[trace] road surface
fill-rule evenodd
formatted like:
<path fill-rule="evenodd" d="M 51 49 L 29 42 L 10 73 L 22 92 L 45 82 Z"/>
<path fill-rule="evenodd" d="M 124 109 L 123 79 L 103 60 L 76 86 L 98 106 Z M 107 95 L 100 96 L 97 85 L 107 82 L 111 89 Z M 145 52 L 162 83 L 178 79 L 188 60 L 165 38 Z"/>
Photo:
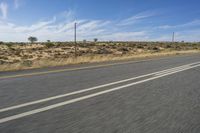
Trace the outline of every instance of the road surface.
<path fill-rule="evenodd" d="M 127 62 L 120 62 L 97 64 L 73 66 L 54 68 L 29 70 L 13 72 L 0 72 L 0 133 L 200 133 L 200 54 L 189 55 L 179 56 L 135 62 L 131 61 Z"/>

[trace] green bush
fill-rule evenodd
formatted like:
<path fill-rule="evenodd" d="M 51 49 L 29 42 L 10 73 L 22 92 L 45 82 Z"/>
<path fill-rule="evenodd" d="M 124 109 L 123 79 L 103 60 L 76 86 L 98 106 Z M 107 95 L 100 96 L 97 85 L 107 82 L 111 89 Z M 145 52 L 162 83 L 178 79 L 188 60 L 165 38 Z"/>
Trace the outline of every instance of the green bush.
<path fill-rule="evenodd" d="M 30 60 L 24 60 L 22 63 L 22 65 L 29 67 L 31 67 L 33 64 L 34 63 Z"/>
<path fill-rule="evenodd" d="M 15 43 L 9 42 L 8 43 L 4 43 L 7 47 L 11 48 L 14 44 Z"/>
<path fill-rule="evenodd" d="M 52 43 L 50 42 L 46 42 L 48 43 L 45 43 L 46 47 L 50 48 L 56 46 Z"/>

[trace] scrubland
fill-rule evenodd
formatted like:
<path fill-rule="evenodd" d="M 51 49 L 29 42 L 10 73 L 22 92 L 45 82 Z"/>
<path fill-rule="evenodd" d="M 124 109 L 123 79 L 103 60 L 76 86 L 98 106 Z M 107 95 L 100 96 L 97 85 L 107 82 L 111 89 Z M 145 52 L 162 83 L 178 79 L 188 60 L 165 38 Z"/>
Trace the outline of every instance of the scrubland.
<path fill-rule="evenodd" d="M 175 55 L 179 54 L 200 53 L 200 43 L 190 43 L 178 42 L 174 43 L 166 42 L 95 42 L 77 42 L 77 56 L 75 56 L 75 52 L 74 43 L 70 42 L 52 42 L 31 44 L 27 43 L 6 43 L 0 42 L 0 71 L 4 71 L 17 70 L 37 68 L 46 67 L 67 65 L 72 64 L 76 64 L 96 62 L 110 61 L 119 60 L 135 60 L 153 57 Z"/>

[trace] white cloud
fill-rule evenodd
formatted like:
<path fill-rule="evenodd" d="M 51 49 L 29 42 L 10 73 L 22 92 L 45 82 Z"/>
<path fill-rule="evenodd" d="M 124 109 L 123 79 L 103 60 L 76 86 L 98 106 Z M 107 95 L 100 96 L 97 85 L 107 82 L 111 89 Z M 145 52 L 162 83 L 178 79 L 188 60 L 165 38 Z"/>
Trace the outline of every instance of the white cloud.
<path fill-rule="evenodd" d="M 0 36 L 3 40 L 1 41 L 27 41 L 27 37 L 30 36 L 36 36 L 41 41 L 51 40 L 54 41 L 68 41 L 73 40 L 74 30 L 74 22 L 76 21 L 64 22 L 56 22 L 56 18 L 51 19 L 53 20 L 38 22 L 32 25 L 28 26 L 19 26 L 15 24 L 12 23 L 0 22 Z M 143 31 L 139 32 L 123 32 L 119 30 L 120 31 L 113 31 L 108 27 L 112 27 L 113 23 L 114 22 L 99 20 L 77 20 L 76 22 L 78 23 L 77 28 L 77 32 L 78 40 L 81 40 L 85 39 L 89 40 L 93 40 L 93 38 L 99 38 L 99 40 L 124 40 L 122 41 L 129 40 L 138 40 L 145 39 L 147 33 Z"/>
<path fill-rule="evenodd" d="M 198 29 L 191 30 L 187 30 L 179 32 L 177 32 L 175 37 L 177 41 L 190 41 L 188 42 L 198 41 L 199 43 L 200 39 L 200 28 L 196 28 Z"/>
<path fill-rule="evenodd" d="M 179 28 L 183 28 L 195 26 L 199 26 L 200 24 L 200 20 L 198 19 L 196 20 L 194 20 L 190 22 L 184 24 L 174 25 L 163 25 L 156 28 L 160 29 L 168 29 Z"/>
<path fill-rule="evenodd" d="M 7 18 L 8 11 L 8 7 L 7 3 L 3 2 L 1 2 L 0 5 L 0 11 L 2 15 L 3 16 L 0 18 L 5 19 Z"/>
<path fill-rule="evenodd" d="M 99 35 L 100 40 L 106 40 L 121 41 L 134 41 L 132 40 L 137 41 L 147 41 L 149 38 L 148 33 L 147 31 L 131 32 L 122 32 L 118 31 L 120 32 L 115 32 L 113 33 L 100 36 Z"/>
<path fill-rule="evenodd" d="M 56 18 L 55 16 L 52 20 L 46 21 L 41 21 L 34 24 L 30 26 L 17 26 L 13 28 L 16 32 L 24 32 L 24 33 L 28 32 L 32 32 L 42 29 L 46 28 L 52 24 L 56 22 Z"/>
<path fill-rule="evenodd" d="M 73 10 L 68 10 L 66 11 L 65 11 L 59 14 L 61 15 L 58 16 L 69 19 L 70 18 L 74 17 L 75 13 Z"/>
<path fill-rule="evenodd" d="M 20 0 L 14 0 L 14 5 L 15 9 L 18 9 L 20 5 Z"/>
<path fill-rule="evenodd" d="M 69 11 L 60 14 L 56 16 L 49 20 L 41 21 L 34 23 L 31 25 L 18 25 L 14 23 L 6 22 L 9 20 L 0 20 L 0 41 L 16 41 L 20 42 L 23 41 L 25 42 L 29 36 L 35 36 L 41 41 L 51 40 L 52 41 L 69 41 L 73 40 L 74 32 L 74 23 L 77 22 L 77 37 L 79 41 L 85 39 L 89 40 L 93 40 L 93 38 L 97 38 L 102 41 L 107 41 L 111 40 L 116 41 L 170 41 L 172 34 L 157 32 L 155 28 L 144 29 L 140 31 L 136 31 L 128 29 L 129 30 L 124 30 L 124 26 L 116 25 L 117 21 L 113 20 L 114 21 L 104 20 L 91 20 L 83 19 L 75 21 L 73 12 L 69 10 Z M 178 40 L 193 41 L 197 41 L 200 37 L 200 29 L 195 31 L 187 31 L 176 33 L 176 39 Z M 142 19 L 152 15 L 142 14 L 144 15 L 136 15 L 133 20 Z M 186 24 L 182 24 L 182 26 L 195 25 L 199 24 L 198 20 Z M 124 20 L 129 20 L 129 18 Z M 129 27 L 129 25 L 126 26 Z"/>
<path fill-rule="evenodd" d="M 196 28 L 198 29 L 188 30 L 182 30 L 175 33 L 175 41 L 181 42 L 179 41 L 192 42 L 200 42 L 200 28 Z M 172 33 L 162 33 L 164 34 L 160 34 L 150 38 L 149 40 L 152 41 L 171 41 L 172 39 Z"/>
<path fill-rule="evenodd" d="M 142 12 L 132 16 L 132 17 L 122 20 L 118 25 L 124 26 L 133 24 L 139 21 L 140 20 L 155 16 L 157 14 L 155 12 L 149 11 L 144 11 L 146 12 Z"/>
<path fill-rule="evenodd" d="M 148 40 L 151 41 L 171 41 L 172 39 L 172 35 L 166 34 L 162 34 L 164 35 L 160 35 L 156 37 L 152 37 Z"/>

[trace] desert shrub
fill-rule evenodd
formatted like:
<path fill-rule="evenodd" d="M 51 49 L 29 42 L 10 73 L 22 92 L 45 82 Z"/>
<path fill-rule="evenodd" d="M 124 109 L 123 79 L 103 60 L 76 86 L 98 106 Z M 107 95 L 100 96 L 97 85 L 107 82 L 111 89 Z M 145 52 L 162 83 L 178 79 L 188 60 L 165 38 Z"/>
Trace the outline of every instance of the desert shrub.
<path fill-rule="evenodd" d="M 7 60 L 10 58 L 4 56 L 0 56 L 0 59 Z"/>
<path fill-rule="evenodd" d="M 21 56 L 21 50 L 17 50 L 13 49 L 15 55 L 20 56 Z"/>
<path fill-rule="evenodd" d="M 33 64 L 34 63 L 30 60 L 24 60 L 22 63 L 22 65 L 29 67 L 31 67 Z"/>
<path fill-rule="evenodd" d="M 128 52 L 130 50 L 128 48 L 124 47 L 120 48 L 117 50 L 123 52 Z"/>
<path fill-rule="evenodd" d="M 56 42 L 55 44 L 59 47 L 63 46 L 62 43 L 63 42 Z"/>
<path fill-rule="evenodd" d="M 153 47 L 152 50 L 157 51 L 161 50 L 157 47 Z"/>
<path fill-rule="evenodd" d="M 137 45 L 137 48 L 142 49 L 145 47 L 141 45 Z"/>
<path fill-rule="evenodd" d="M 5 43 L 6 46 L 10 48 L 12 48 L 10 47 L 14 44 L 11 42 L 7 42 L 9 43 Z"/>
<path fill-rule="evenodd" d="M 129 47 L 134 47 L 138 44 L 135 43 L 127 43 Z"/>
<path fill-rule="evenodd" d="M 0 41 L 0 45 L 4 44 L 4 42 L 2 41 Z"/>
<path fill-rule="evenodd" d="M 6 63 L 6 61 L 5 60 L 1 60 L 0 58 L 0 65 L 2 65 Z"/>
<path fill-rule="evenodd" d="M 46 47 L 50 48 L 56 46 L 52 43 L 50 42 L 46 42 L 48 43 L 45 43 Z"/>
<path fill-rule="evenodd" d="M 94 53 L 99 54 L 111 54 L 112 52 L 104 48 L 100 49 L 96 52 Z"/>
<path fill-rule="evenodd" d="M 182 48 L 179 46 L 175 46 L 176 51 L 177 50 L 181 50 Z"/>
<path fill-rule="evenodd" d="M 167 43 L 166 48 L 172 48 L 172 46 L 168 44 Z"/>
<path fill-rule="evenodd" d="M 87 42 L 87 47 L 92 47 L 97 45 L 93 42 L 89 42 L 88 44 Z"/>

